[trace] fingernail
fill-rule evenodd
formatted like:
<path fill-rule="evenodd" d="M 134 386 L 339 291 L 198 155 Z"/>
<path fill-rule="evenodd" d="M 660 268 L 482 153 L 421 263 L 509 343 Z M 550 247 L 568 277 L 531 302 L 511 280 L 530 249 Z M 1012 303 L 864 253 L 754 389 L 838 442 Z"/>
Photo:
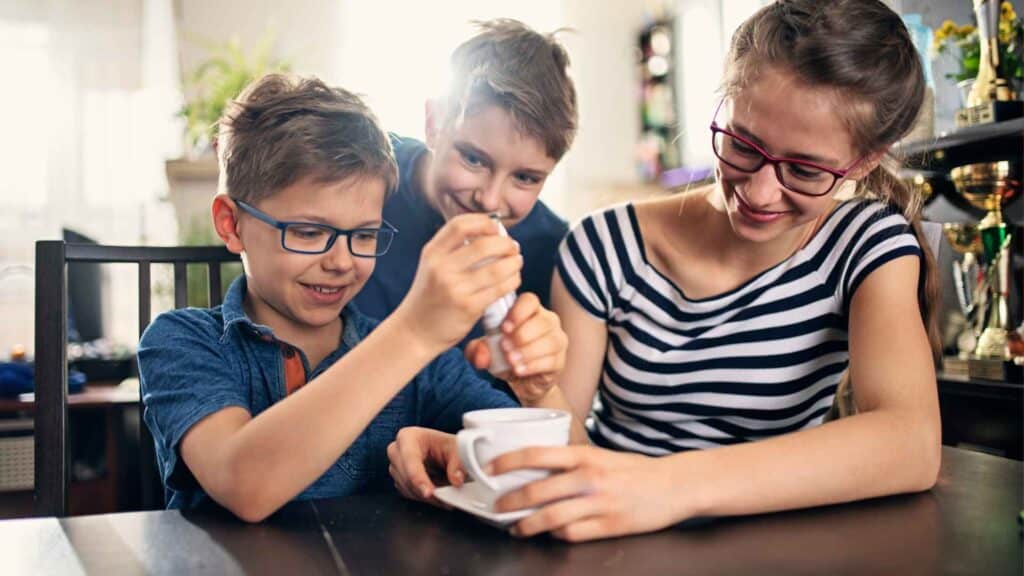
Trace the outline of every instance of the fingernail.
<path fill-rule="evenodd" d="M 518 374 L 522 374 L 526 372 L 527 368 L 525 365 L 520 363 L 515 365 L 515 372 Z"/>
<path fill-rule="evenodd" d="M 429 487 L 421 484 L 418 488 L 421 496 L 424 498 L 428 498 L 429 496 Z"/>
<path fill-rule="evenodd" d="M 453 474 L 454 479 L 459 482 L 462 482 L 464 479 L 464 475 L 462 471 L 456 470 Z"/>
<path fill-rule="evenodd" d="M 514 347 L 512 342 L 506 339 L 501 339 L 500 344 L 501 348 L 506 351 L 511 351 Z"/>
<path fill-rule="evenodd" d="M 512 363 L 522 365 L 523 356 L 521 352 L 514 350 L 508 351 L 508 358 Z"/>
<path fill-rule="evenodd" d="M 513 331 L 514 327 L 513 323 L 511 321 L 507 321 L 502 324 L 502 330 L 507 333 L 511 333 Z"/>
<path fill-rule="evenodd" d="M 488 464 L 484 466 L 484 472 L 490 475 L 494 474 L 494 468 L 493 464 Z"/>

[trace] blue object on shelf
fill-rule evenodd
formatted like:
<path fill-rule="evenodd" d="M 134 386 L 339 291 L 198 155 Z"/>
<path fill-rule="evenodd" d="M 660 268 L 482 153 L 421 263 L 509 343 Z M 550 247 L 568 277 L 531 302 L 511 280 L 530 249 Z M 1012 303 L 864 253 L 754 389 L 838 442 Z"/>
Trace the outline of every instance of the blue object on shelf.
<path fill-rule="evenodd" d="M 0 362 L 0 397 L 7 397 L 34 392 L 34 364 L 26 362 Z M 86 380 L 85 374 L 76 370 L 68 370 L 68 393 L 80 392 L 84 387 Z"/>

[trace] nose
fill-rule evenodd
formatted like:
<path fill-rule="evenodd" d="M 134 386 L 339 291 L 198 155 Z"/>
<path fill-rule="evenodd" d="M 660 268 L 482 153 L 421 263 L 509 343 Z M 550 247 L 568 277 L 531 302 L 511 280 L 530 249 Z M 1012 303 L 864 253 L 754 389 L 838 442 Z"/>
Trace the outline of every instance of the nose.
<path fill-rule="evenodd" d="M 347 237 L 339 235 L 334 244 L 321 258 L 321 265 L 324 270 L 333 272 L 346 273 L 354 267 L 354 257 L 349 250 Z"/>
<path fill-rule="evenodd" d="M 493 212 L 500 211 L 502 201 L 501 184 L 500 180 L 495 178 L 474 191 L 473 199 L 476 205 L 484 212 Z"/>
<path fill-rule="evenodd" d="M 750 175 L 749 182 L 744 191 L 744 198 L 752 207 L 759 208 L 773 205 L 784 193 L 784 187 L 779 179 L 774 165 L 767 162 L 756 172 Z"/>

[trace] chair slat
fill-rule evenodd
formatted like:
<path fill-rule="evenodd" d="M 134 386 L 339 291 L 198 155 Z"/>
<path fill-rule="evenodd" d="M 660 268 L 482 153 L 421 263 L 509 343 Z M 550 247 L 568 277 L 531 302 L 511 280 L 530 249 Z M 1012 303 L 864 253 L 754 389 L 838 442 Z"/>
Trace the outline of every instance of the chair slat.
<path fill-rule="evenodd" d="M 187 297 L 187 281 L 188 275 L 186 262 L 180 261 L 174 263 L 174 309 L 180 309 L 188 306 Z"/>
<path fill-rule="evenodd" d="M 149 261 L 140 261 L 138 265 L 139 266 L 138 277 L 139 309 L 138 314 L 139 332 L 140 338 L 149 324 L 151 317 L 151 267 Z"/>
<path fill-rule="evenodd" d="M 220 292 L 221 274 L 219 263 L 236 261 L 240 258 L 221 246 L 180 247 L 109 246 L 68 243 L 61 241 L 37 241 L 36 246 L 36 400 L 35 421 L 36 443 L 36 511 L 41 515 L 65 516 L 68 511 L 68 485 L 69 477 L 67 391 L 67 262 L 138 263 L 138 323 L 140 337 L 148 326 L 152 313 L 152 263 L 174 263 L 174 299 L 176 309 L 187 305 L 187 267 L 189 263 L 206 264 L 210 272 L 210 306 L 218 305 L 222 299 Z M 143 509 L 162 509 L 164 496 L 158 473 L 153 440 L 144 422 L 144 411 L 140 408 L 140 455 L 141 505 Z"/>
<path fill-rule="evenodd" d="M 214 307 L 222 304 L 221 283 L 221 267 L 219 262 L 212 262 L 208 264 L 209 294 L 209 306 Z"/>
<path fill-rule="evenodd" d="M 37 514 L 45 516 L 66 516 L 68 499 L 67 392 L 67 283 L 64 245 L 63 241 L 39 241 L 36 248 L 35 285 L 36 289 L 35 328 L 35 493 Z"/>

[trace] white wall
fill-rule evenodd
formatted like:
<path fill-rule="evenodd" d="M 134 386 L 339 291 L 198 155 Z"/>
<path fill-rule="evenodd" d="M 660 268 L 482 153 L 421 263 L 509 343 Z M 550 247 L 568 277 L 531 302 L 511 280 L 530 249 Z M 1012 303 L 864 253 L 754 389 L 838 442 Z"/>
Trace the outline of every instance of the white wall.
<path fill-rule="evenodd" d="M 640 134 L 639 85 L 635 52 L 638 33 L 644 22 L 644 3 L 631 0 L 609 0 L 598 2 L 587 0 L 565 0 L 563 4 L 564 24 L 576 31 L 563 37 L 571 58 L 571 70 L 576 83 L 580 113 L 579 131 L 575 143 L 563 161 L 566 178 L 565 196 L 547 199 L 553 208 L 572 220 L 597 207 L 589 196 L 603 194 L 607 189 L 634 186 L 639 183 L 635 167 L 635 146 Z"/>
<path fill-rule="evenodd" d="M 273 56 L 289 60 L 296 71 L 319 76 L 330 84 L 340 80 L 343 15 L 346 3 L 338 0 L 290 0 L 286 2 L 275 0 L 174 0 L 180 41 L 181 66 L 187 75 L 207 56 L 203 41 L 222 43 L 235 36 L 251 53 L 268 32 L 276 40 Z"/>

